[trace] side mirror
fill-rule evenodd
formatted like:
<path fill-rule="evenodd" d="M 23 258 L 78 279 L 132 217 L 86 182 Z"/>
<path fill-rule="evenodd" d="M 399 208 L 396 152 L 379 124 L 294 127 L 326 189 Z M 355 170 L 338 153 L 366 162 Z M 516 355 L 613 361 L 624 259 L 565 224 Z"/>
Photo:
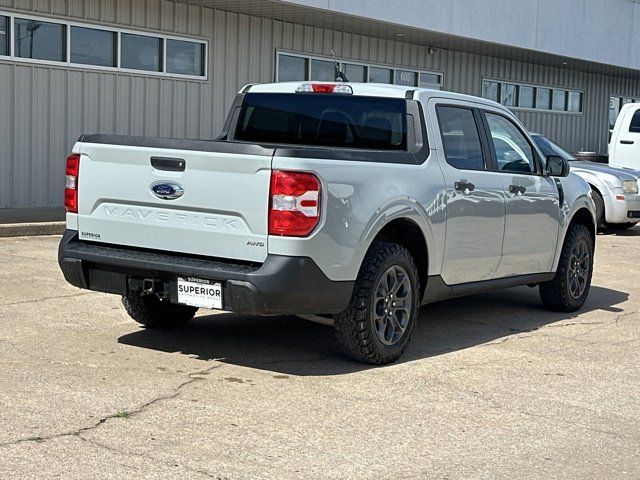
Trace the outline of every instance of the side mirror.
<path fill-rule="evenodd" d="M 568 161 L 562 157 L 552 155 L 547 157 L 546 171 L 549 176 L 558 177 L 567 177 L 570 172 L 570 166 Z"/>

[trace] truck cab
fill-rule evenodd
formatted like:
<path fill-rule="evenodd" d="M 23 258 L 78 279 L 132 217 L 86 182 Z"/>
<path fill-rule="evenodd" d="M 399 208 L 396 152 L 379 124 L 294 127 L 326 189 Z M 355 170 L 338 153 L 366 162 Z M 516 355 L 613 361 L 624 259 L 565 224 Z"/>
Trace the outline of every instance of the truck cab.
<path fill-rule="evenodd" d="M 621 110 L 614 127 L 609 146 L 609 165 L 619 167 L 640 170 L 640 103 L 627 103 Z"/>

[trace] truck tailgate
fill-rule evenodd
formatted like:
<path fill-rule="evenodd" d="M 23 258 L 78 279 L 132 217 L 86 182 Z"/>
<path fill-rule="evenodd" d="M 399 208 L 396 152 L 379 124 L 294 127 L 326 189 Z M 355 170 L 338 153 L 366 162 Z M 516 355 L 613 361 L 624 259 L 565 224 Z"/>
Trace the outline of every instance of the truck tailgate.
<path fill-rule="evenodd" d="M 78 189 L 79 200 L 78 227 L 81 240 L 252 262 L 263 262 L 267 256 L 268 216 L 270 180 L 273 150 L 251 145 L 203 141 L 143 139 L 135 141 L 128 137 L 112 137 L 97 136 L 83 138 L 76 148 L 81 155 Z M 100 138 L 106 143 L 97 143 Z"/>

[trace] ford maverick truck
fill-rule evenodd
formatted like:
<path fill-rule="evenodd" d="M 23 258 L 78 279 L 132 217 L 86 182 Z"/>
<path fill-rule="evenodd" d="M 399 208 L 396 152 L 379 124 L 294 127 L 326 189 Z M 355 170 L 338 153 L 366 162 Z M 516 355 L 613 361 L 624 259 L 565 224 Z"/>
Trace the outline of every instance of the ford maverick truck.
<path fill-rule="evenodd" d="M 374 84 L 308 82 L 252 85 L 239 92 L 225 123 L 223 134 L 214 141 L 85 135 L 79 139 L 66 163 L 67 230 L 59 247 L 59 264 L 67 281 L 80 288 L 120 295 L 131 318 L 149 328 L 174 327 L 190 320 L 200 307 L 254 315 L 313 315 L 332 319 L 337 338 L 347 354 L 363 363 L 384 364 L 398 359 L 407 347 L 422 304 L 491 290 L 522 285 L 539 286 L 542 303 L 549 309 L 566 312 L 580 310 L 588 294 L 592 277 L 596 228 L 594 204 L 588 184 L 569 172 L 567 161 L 557 156 L 544 157 L 519 120 L 507 109 L 488 100 L 440 91 Z"/>

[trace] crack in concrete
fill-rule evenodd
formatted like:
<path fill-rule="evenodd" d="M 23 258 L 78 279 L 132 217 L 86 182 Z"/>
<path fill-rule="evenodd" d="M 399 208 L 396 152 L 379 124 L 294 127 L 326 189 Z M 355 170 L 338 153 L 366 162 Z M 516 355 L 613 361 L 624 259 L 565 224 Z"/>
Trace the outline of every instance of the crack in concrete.
<path fill-rule="evenodd" d="M 224 478 L 213 474 L 205 470 L 196 468 L 170 461 L 166 461 L 144 453 L 139 453 L 125 450 L 121 450 L 95 440 L 87 438 L 79 434 L 78 437 L 81 441 L 88 443 L 96 447 L 101 448 L 115 454 L 147 459 L 168 466 L 177 466 L 188 472 L 202 475 L 208 478 L 212 478 L 217 480 L 221 480 Z"/>
<path fill-rule="evenodd" d="M 131 410 L 127 410 L 108 415 L 101 418 L 92 425 L 70 431 L 39 437 L 33 436 L 26 438 L 22 438 L 3 443 L 0 443 L 0 447 L 6 447 L 29 442 L 42 442 L 55 439 L 73 436 L 81 437 L 85 433 L 95 430 L 108 421 L 117 418 L 128 418 L 139 414 L 155 404 L 166 400 L 170 400 L 179 396 L 183 388 L 198 381 L 206 379 L 208 374 L 215 369 L 220 368 L 222 364 L 216 364 L 207 369 L 201 370 L 188 374 L 188 379 L 176 386 L 170 394 L 162 395 L 152 399 Z M 217 359 L 211 360 L 216 361 Z"/>

